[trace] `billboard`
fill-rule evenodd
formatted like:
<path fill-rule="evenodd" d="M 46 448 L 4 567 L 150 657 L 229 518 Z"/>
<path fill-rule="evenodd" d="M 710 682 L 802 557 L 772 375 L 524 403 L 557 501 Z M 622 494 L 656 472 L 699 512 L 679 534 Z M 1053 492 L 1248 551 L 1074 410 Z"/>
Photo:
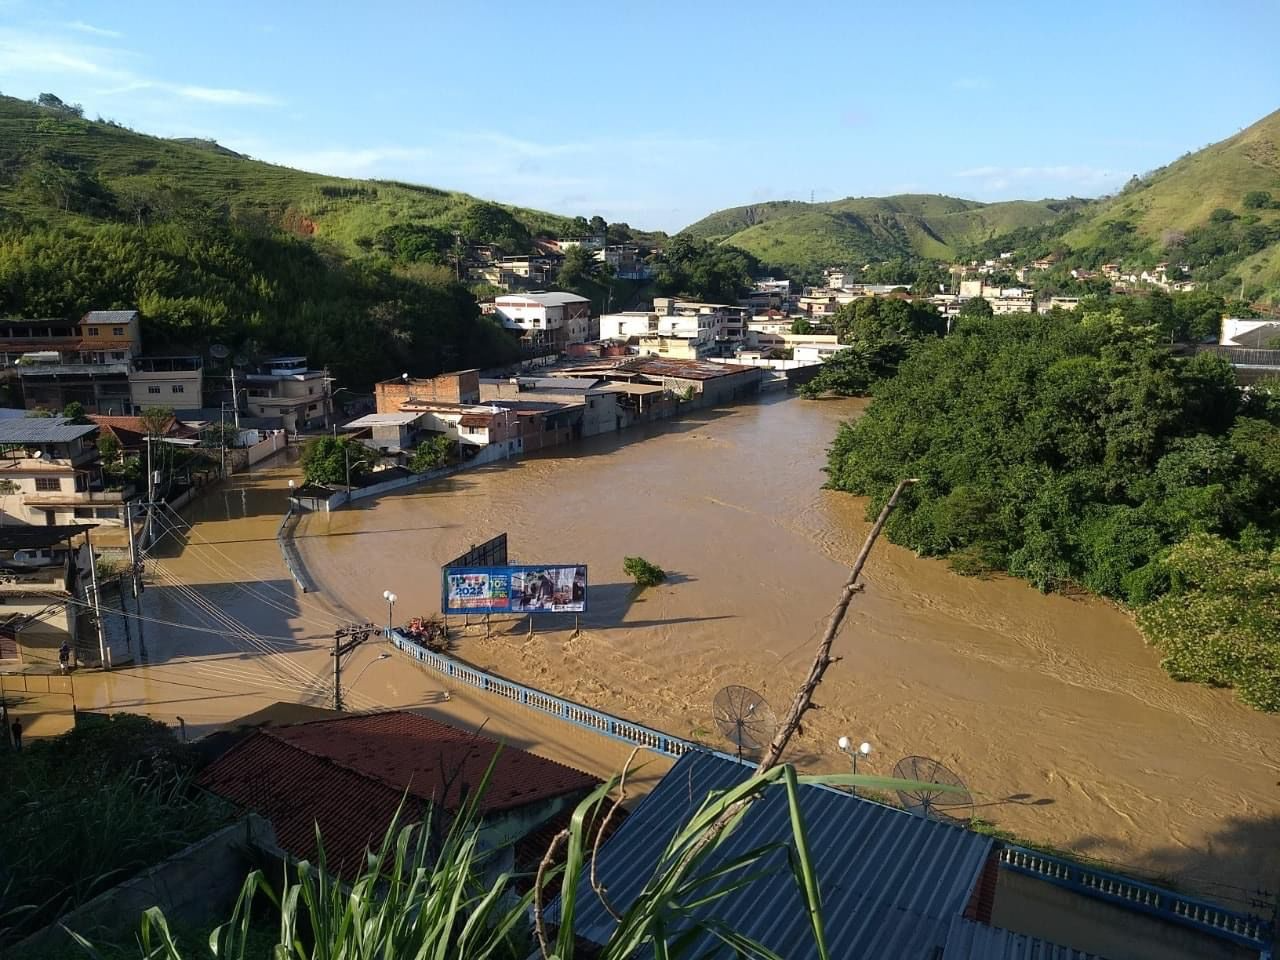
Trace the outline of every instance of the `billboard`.
<path fill-rule="evenodd" d="M 533 613 L 581 613 L 586 611 L 587 569 L 585 565 L 514 565 L 493 567 L 448 567 L 443 570 L 442 599 L 442 613 L 449 614 L 492 613 L 520 614 Z"/>
<path fill-rule="evenodd" d="M 496 567 L 508 565 L 508 535 L 504 532 L 478 546 L 472 545 L 469 550 L 445 565 L 445 567 Z"/>

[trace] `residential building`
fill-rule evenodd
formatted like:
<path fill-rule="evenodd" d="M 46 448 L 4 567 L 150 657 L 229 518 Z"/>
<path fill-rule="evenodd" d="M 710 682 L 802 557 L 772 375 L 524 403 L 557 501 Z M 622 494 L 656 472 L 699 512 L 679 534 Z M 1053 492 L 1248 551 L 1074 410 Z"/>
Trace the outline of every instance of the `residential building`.
<path fill-rule="evenodd" d="M 402 412 L 416 414 L 419 418 L 414 427 L 418 432 L 414 438 L 420 439 L 430 435 L 442 435 L 455 442 L 460 456 L 467 459 L 481 458 L 485 462 L 517 455 L 522 452 L 518 420 L 514 413 L 492 404 L 455 404 L 410 398 L 401 405 Z"/>
<path fill-rule="evenodd" d="M 531 348 L 544 348 L 563 349 L 567 344 L 585 342 L 590 334 L 591 305 L 590 300 L 575 294 L 562 292 L 539 292 L 535 293 L 506 295 L 495 298 L 493 310 L 507 329 L 520 332 L 522 341 Z"/>
<path fill-rule="evenodd" d="M 1219 344 L 1224 346 L 1247 347 L 1257 349 L 1268 349 L 1273 344 L 1280 344 L 1280 320 L 1273 318 L 1230 318 L 1224 317 L 1221 322 Z"/>
<path fill-rule="evenodd" d="M 653 278 L 654 270 L 644 258 L 638 246 L 634 244 L 620 244 L 607 246 L 595 252 L 595 259 L 609 267 L 617 278 L 629 280 L 645 280 Z"/>
<path fill-rule="evenodd" d="M 104 436 L 111 436 L 118 442 L 122 452 L 126 454 L 141 454 L 145 452 L 148 427 L 139 415 L 124 416 L 89 414 L 86 418 L 99 428 L 99 440 Z M 171 416 L 154 436 L 163 438 L 190 439 L 198 437 L 199 429 L 188 426 Z"/>
<path fill-rule="evenodd" d="M 820 342 L 798 343 L 792 348 L 792 359 L 802 366 L 824 362 L 847 347 L 835 342 L 836 338 L 832 337 L 830 342 Z"/>
<path fill-rule="evenodd" d="M 1033 296 L 1029 294 L 1017 296 L 992 296 L 987 298 L 994 314 L 1031 313 L 1035 312 L 1035 301 Z"/>
<path fill-rule="evenodd" d="M 306 356 L 290 356 L 267 359 L 259 372 L 245 375 L 247 395 L 245 403 L 249 413 L 266 418 L 278 418 L 283 428 L 291 433 L 327 427 L 332 413 L 331 380 L 326 371 L 309 369 Z"/>
<path fill-rule="evenodd" d="M 348 882 L 366 868 L 365 851 L 376 848 L 397 817 L 409 822 L 432 821 L 447 824 L 488 775 L 487 787 L 478 798 L 480 841 L 486 852 L 486 871 L 515 870 L 514 844 L 573 808 L 600 781 L 583 772 L 417 714 L 397 711 L 262 728 L 240 741 L 203 769 L 197 782 L 212 793 L 270 820 L 281 847 L 296 859 L 317 860 L 317 833 L 323 842 L 327 869 Z"/>
<path fill-rule="evenodd" d="M 588 437 L 621 429 L 625 422 L 619 407 L 617 394 L 609 388 L 607 381 L 597 377 L 568 376 L 518 377 L 507 379 L 482 379 L 480 383 L 481 397 L 485 403 L 501 405 L 506 401 L 530 401 L 582 405 L 582 414 L 573 431 L 575 437 Z"/>
<path fill-rule="evenodd" d="M 763 374 L 761 369 L 727 363 L 646 357 L 638 357 L 624 361 L 613 368 L 609 375 L 611 380 L 626 382 L 639 382 L 659 385 L 679 396 L 686 396 L 702 405 L 727 403 L 758 394 Z"/>
<path fill-rule="evenodd" d="M 373 413 L 349 422 L 342 427 L 344 433 L 356 435 L 364 444 L 373 448 L 385 455 L 395 455 L 412 451 L 427 433 L 424 423 L 425 413 L 407 411 L 392 413 Z"/>
<path fill-rule="evenodd" d="M 414 400 L 459 404 L 478 404 L 480 400 L 479 369 L 472 369 L 444 373 L 432 378 L 411 378 L 407 374 L 375 384 L 376 412 L 381 414 L 401 412 L 403 403 Z"/>
<path fill-rule="evenodd" d="M 1054 296 L 1049 299 L 1046 305 L 1045 309 L 1059 309 L 1071 311 L 1077 309 L 1080 305 L 1082 299 L 1078 297 Z"/>
<path fill-rule="evenodd" d="M 58 667 L 60 647 L 67 642 L 75 650 L 88 625 L 83 609 L 84 593 L 78 560 L 81 549 L 74 546 L 74 540 L 92 528 L 93 523 L 61 526 L 22 527 L 14 525 L 0 528 L 0 614 L 0 669 L 22 666 Z"/>
<path fill-rule="evenodd" d="M 75 424 L 63 417 L 30 417 L 0 420 L 0 481 L 9 480 L 16 486 L 16 492 L 3 498 L 4 512 L 23 523 L 52 526 L 90 519 L 105 524 L 123 525 L 123 502 L 132 491 L 127 489 L 109 490 L 104 488 L 98 452 L 93 442 L 100 428 L 94 424 Z"/>
<path fill-rule="evenodd" d="M 184 356 L 162 357 L 141 356 L 132 358 L 128 376 L 131 406 L 135 412 L 150 407 L 164 407 L 172 409 L 202 408 L 203 384 L 203 359 L 198 356 Z"/>
<path fill-rule="evenodd" d="M 604 249 L 606 242 L 606 237 L 597 235 L 580 237 L 560 238 L 550 242 L 551 249 L 561 254 L 570 249 L 581 247 L 593 251 L 598 251 Z"/>

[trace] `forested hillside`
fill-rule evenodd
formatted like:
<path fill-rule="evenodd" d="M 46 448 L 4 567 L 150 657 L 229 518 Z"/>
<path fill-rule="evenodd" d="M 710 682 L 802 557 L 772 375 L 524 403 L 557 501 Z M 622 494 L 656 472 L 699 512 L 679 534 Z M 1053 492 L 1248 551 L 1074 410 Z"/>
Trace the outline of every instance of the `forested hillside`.
<path fill-rule="evenodd" d="M 282 350 L 305 352 L 317 363 L 328 364 L 341 384 L 358 387 L 407 369 L 425 373 L 456 365 L 491 365 L 511 360 L 515 348 L 501 330 L 480 315 L 474 299 L 447 267 L 456 237 L 524 251 L 533 233 L 573 230 L 574 220 L 424 187 L 326 177 L 253 161 L 206 141 L 167 141 L 80 117 L 76 109 L 51 98 L 43 106 L 0 96 L 0 315 L 78 315 L 91 308 L 139 307 L 148 346 L 203 350 L 215 340 L 250 355 Z"/>

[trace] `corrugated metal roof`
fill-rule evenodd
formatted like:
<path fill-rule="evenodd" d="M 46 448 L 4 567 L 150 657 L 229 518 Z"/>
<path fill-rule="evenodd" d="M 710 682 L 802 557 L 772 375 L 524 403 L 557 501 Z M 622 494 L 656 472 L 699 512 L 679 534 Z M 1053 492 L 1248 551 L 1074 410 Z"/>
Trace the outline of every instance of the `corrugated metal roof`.
<path fill-rule="evenodd" d="M 800 789 L 800 802 L 823 897 L 826 935 L 832 957 L 897 960 L 933 960 L 944 945 L 949 924 L 963 910 L 993 841 L 955 826 L 927 820 L 835 790 L 807 786 Z M 711 792 L 725 790 L 749 777 L 750 770 L 730 759 L 698 751 L 684 755 L 602 849 L 595 869 L 615 907 L 625 911 L 651 876 L 657 860 L 677 828 L 686 822 Z M 704 913 L 792 960 L 816 958 L 805 910 L 783 850 L 775 850 L 761 863 L 772 872 L 711 905 Z M 778 787 L 755 804 L 706 869 L 770 842 L 792 843 L 786 794 Z M 598 944 L 606 941 L 615 924 L 584 878 L 576 906 L 575 933 Z M 708 933 L 690 950 L 691 956 L 710 951 L 718 942 Z"/>
<path fill-rule="evenodd" d="M 947 939 L 946 948 L 940 960 L 1105 960 L 1098 956 L 1048 942 L 1037 938 L 957 917 L 952 922 Z"/>
<path fill-rule="evenodd" d="M 422 413 L 402 413 L 381 413 L 369 414 L 344 425 L 343 429 L 352 429 L 377 426 L 406 426 L 414 423 L 421 419 Z"/>
<path fill-rule="evenodd" d="M 89 311 L 84 318 L 84 322 L 105 324 L 116 323 L 126 323 L 138 316 L 138 310 L 99 310 L 97 311 Z"/>
<path fill-rule="evenodd" d="M 20 419 L 8 419 L 0 420 L 0 444 L 57 443 L 69 442 L 99 430 L 95 424 L 77 425 L 62 417 L 25 417 Z"/>
<path fill-rule="evenodd" d="M 618 367 L 618 371 L 633 373 L 649 376 L 695 380 L 706 380 L 751 371 L 760 372 L 756 367 L 711 362 L 703 360 L 688 360 L 669 358 L 643 357 L 628 360 Z"/>

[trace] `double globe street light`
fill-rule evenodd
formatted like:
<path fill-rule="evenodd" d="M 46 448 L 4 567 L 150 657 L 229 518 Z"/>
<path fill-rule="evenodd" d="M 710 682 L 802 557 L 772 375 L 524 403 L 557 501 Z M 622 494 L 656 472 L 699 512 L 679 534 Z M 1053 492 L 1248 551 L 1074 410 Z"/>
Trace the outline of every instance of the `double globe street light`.
<path fill-rule="evenodd" d="M 388 605 L 388 619 L 387 623 L 386 634 L 389 639 L 392 637 L 393 623 L 393 608 L 398 598 L 396 594 L 388 590 L 384 590 L 383 597 L 386 601 Z"/>

